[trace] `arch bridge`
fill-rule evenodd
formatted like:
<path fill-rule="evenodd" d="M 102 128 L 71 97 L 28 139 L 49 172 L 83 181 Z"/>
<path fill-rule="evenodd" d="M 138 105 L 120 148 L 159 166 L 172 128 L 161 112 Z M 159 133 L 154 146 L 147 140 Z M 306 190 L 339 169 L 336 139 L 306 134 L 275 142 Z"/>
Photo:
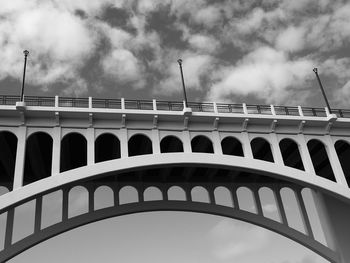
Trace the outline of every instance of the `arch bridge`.
<path fill-rule="evenodd" d="M 82 98 L 42 97 L 25 97 L 25 103 L 15 103 L 20 99 L 15 96 L 0 96 L 0 223 L 3 230 L 0 234 L 0 261 L 4 262 L 25 250 L 53 236 L 85 224 L 111 217 L 138 212 L 172 210 L 214 214 L 246 221 L 281 234 L 309 248 L 332 262 L 342 263 L 350 262 L 350 230 L 349 226 L 350 218 L 350 110 L 337 109 L 333 115 L 323 108 L 291 107 L 282 106 L 208 103 L 189 103 L 189 108 L 185 108 L 183 102 Z M 23 229 L 21 215 L 24 210 L 29 216 L 28 227 Z M 77 207 L 75 196 L 77 192 L 85 202 Z M 324 234 L 324 239 L 319 237 L 319 230 Z M 301 224 L 294 224 L 296 217 Z M 296 208 L 291 215 L 291 207 Z"/>

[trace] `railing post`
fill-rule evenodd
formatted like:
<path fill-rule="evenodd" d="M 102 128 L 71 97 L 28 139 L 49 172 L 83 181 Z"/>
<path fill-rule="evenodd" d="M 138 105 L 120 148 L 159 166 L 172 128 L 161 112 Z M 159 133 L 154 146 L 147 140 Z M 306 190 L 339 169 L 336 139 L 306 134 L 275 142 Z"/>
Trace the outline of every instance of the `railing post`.
<path fill-rule="evenodd" d="M 156 99 L 154 99 L 152 100 L 153 106 L 153 110 L 156 111 L 157 110 L 157 106 Z"/>
<path fill-rule="evenodd" d="M 276 114 L 275 110 L 274 105 L 273 106 L 271 103 L 270 108 L 272 115 L 276 115 Z"/>
<path fill-rule="evenodd" d="M 91 109 L 92 109 L 92 97 L 89 96 L 88 99 L 88 108 Z"/>
<path fill-rule="evenodd" d="M 213 102 L 213 107 L 214 113 L 218 113 L 217 104 L 216 102 Z"/>
<path fill-rule="evenodd" d="M 59 96 L 56 95 L 55 98 L 55 107 L 59 107 Z"/>
<path fill-rule="evenodd" d="M 242 105 L 244 114 L 248 114 L 248 111 L 246 103 L 243 103 Z"/>
<path fill-rule="evenodd" d="M 302 118 L 304 115 L 302 109 L 302 107 L 300 106 L 298 106 L 297 105 L 299 114 Z"/>
<path fill-rule="evenodd" d="M 125 110 L 125 99 L 123 98 L 121 98 L 121 109 L 124 110 Z"/>

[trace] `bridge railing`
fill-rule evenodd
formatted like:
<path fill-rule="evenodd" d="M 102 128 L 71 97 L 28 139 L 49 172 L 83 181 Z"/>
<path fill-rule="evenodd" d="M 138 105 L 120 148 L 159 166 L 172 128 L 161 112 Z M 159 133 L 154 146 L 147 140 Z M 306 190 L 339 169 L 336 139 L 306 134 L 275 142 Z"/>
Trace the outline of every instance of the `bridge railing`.
<path fill-rule="evenodd" d="M 24 100 L 25 100 L 27 106 L 65 107 L 90 108 L 121 109 L 146 110 L 182 111 L 184 108 L 184 103 L 181 101 L 168 101 L 146 100 L 103 99 L 97 98 L 81 98 L 59 97 L 25 96 Z M 276 106 L 269 105 L 237 104 L 213 103 L 193 102 L 189 102 L 188 105 L 192 110 L 194 112 L 216 112 L 220 113 L 249 114 L 297 116 L 327 117 L 327 113 L 325 108 L 317 107 Z M 8 95 L 0 95 L 0 105 L 15 105 L 20 100 L 20 96 Z M 350 118 L 350 109 L 333 109 L 332 113 L 336 114 L 338 118 Z"/>
<path fill-rule="evenodd" d="M 92 108 L 106 108 L 117 109 L 121 109 L 121 104 L 122 106 L 121 99 L 102 99 L 92 98 Z"/>

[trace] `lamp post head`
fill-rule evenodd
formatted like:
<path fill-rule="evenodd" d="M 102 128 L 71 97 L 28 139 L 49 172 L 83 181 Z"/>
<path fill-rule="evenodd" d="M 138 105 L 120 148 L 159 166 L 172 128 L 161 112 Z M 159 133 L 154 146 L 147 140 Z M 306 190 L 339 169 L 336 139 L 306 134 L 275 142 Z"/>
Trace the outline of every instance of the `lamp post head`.
<path fill-rule="evenodd" d="M 179 64 L 180 66 L 182 63 L 182 59 L 178 59 L 177 61 Z"/>
<path fill-rule="evenodd" d="M 318 74 L 316 73 L 318 73 L 318 69 L 316 68 L 313 69 L 314 73 Z"/>
<path fill-rule="evenodd" d="M 26 58 L 29 54 L 29 51 L 28 50 L 24 50 L 23 52 Z"/>

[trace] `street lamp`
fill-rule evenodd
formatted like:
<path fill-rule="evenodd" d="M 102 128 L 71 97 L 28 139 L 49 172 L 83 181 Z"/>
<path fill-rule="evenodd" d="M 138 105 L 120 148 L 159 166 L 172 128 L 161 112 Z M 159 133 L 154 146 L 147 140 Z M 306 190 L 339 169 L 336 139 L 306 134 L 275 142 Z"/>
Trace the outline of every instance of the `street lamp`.
<path fill-rule="evenodd" d="M 24 92 L 25 76 L 26 70 L 27 58 L 29 54 L 29 51 L 27 50 L 25 50 L 23 51 L 24 55 L 24 66 L 23 75 L 22 86 L 21 90 L 20 101 L 23 102 L 24 100 Z"/>
<path fill-rule="evenodd" d="M 188 108 L 188 104 L 186 92 L 184 79 L 182 65 L 182 59 L 178 59 L 177 61 L 179 65 L 180 69 L 181 76 L 182 82 L 183 92 L 185 103 L 185 107 Z"/>
<path fill-rule="evenodd" d="M 319 85 L 325 101 L 330 115 L 331 113 L 332 115 L 332 111 L 331 109 L 327 98 L 323 87 L 320 79 L 318 74 L 318 70 L 319 69 L 315 68 L 313 70 L 316 75 Z"/>

